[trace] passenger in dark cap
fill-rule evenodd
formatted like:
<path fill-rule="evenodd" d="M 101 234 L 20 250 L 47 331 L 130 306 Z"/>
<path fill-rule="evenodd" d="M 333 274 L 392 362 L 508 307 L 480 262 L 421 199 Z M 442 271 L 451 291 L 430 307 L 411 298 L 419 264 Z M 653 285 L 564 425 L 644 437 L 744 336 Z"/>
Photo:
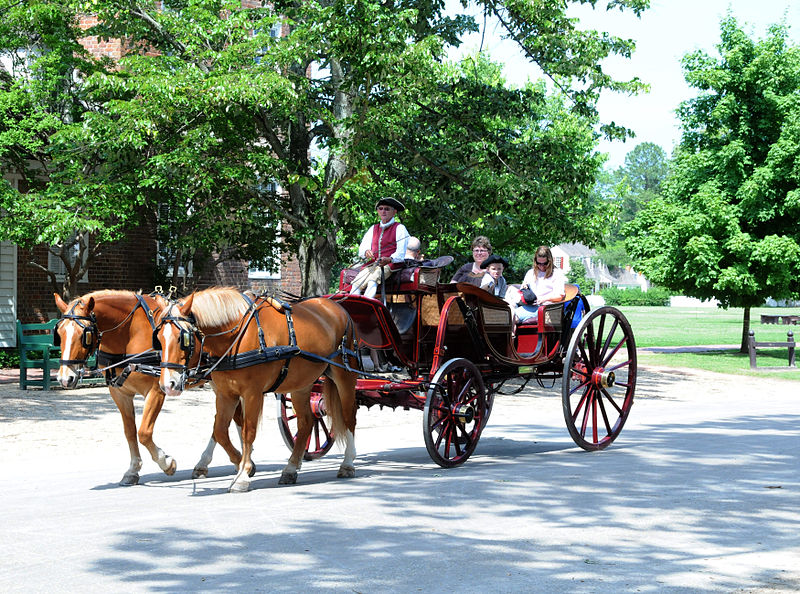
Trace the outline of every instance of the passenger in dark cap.
<path fill-rule="evenodd" d="M 480 268 L 486 271 L 480 285 L 480 287 L 501 298 L 505 297 L 507 289 L 507 282 L 503 275 L 504 271 L 508 266 L 508 261 L 496 254 L 492 254 L 480 264 Z"/>
<path fill-rule="evenodd" d="M 366 259 L 366 264 L 354 279 L 350 294 L 363 292 L 365 296 L 374 298 L 377 292 L 377 287 L 381 280 L 389 277 L 394 271 L 404 267 L 409 234 L 405 226 L 395 220 L 395 215 L 399 212 L 404 210 L 404 205 L 397 199 L 390 197 L 379 199 L 376 205 L 379 222 L 369 228 L 363 237 L 358 252 L 360 258 Z"/>

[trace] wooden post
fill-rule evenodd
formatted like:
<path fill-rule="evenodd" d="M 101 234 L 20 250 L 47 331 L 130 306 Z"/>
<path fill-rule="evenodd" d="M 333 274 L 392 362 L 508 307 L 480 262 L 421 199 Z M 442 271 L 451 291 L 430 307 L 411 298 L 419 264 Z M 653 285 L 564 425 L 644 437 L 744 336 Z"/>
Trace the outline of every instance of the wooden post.
<path fill-rule="evenodd" d="M 788 347 L 789 367 L 796 367 L 795 358 L 795 342 L 793 336 L 793 331 L 787 331 L 787 337 Z"/>
<path fill-rule="evenodd" d="M 754 330 L 750 330 L 748 340 L 748 347 L 750 363 L 750 369 L 757 369 L 756 360 L 756 351 L 754 334 Z"/>

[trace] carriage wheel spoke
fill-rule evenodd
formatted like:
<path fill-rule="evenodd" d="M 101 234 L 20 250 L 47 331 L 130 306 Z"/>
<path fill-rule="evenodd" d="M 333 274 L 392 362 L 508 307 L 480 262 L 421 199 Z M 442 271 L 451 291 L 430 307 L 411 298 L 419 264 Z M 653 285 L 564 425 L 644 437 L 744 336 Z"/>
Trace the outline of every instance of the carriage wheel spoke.
<path fill-rule="evenodd" d="M 603 401 L 602 395 L 604 394 L 608 399 L 612 406 L 621 414 L 621 410 L 616 404 L 608 393 L 604 388 L 600 388 L 598 398 L 598 404 L 603 420 L 606 430 L 606 435 L 611 435 L 612 429 Z"/>
<path fill-rule="evenodd" d="M 607 392 L 605 388 L 601 388 L 602 393 L 604 394 L 611 405 L 617 410 L 618 414 L 622 415 L 622 409 L 616 403 L 612 395 L 608 392 Z"/>
<path fill-rule="evenodd" d="M 606 357 L 604 357 L 602 363 L 604 368 L 608 363 L 617 353 L 622 346 L 627 342 L 627 338 L 623 337 L 619 343 L 615 347 L 611 353 Z"/>
<path fill-rule="evenodd" d="M 595 335 L 593 326 L 590 326 L 589 330 L 591 330 L 593 345 L 596 357 L 593 361 L 593 367 L 598 367 L 601 357 L 601 353 L 602 347 L 600 346 L 603 340 L 606 316 L 604 315 L 599 317 L 599 322 Z"/>
<path fill-rule="evenodd" d="M 606 362 L 611 358 L 605 358 L 605 355 L 608 351 L 608 349 L 615 334 L 619 322 L 615 319 L 613 324 L 607 336 L 604 344 L 600 354 L 600 360 Z M 619 348 L 619 345 L 616 347 Z"/>

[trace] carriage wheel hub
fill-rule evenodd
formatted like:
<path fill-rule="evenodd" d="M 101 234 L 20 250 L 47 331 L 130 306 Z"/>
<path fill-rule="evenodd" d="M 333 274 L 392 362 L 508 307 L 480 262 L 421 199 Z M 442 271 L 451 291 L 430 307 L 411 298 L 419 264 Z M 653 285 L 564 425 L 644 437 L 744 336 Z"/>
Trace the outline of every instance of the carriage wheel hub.
<path fill-rule="evenodd" d="M 458 419 L 458 421 L 464 424 L 470 423 L 474 420 L 475 414 L 475 409 L 470 405 L 460 404 L 455 407 L 453 411 L 453 415 Z"/>
<path fill-rule="evenodd" d="M 600 386 L 606 388 L 613 386 L 615 383 L 615 375 L 614 371 L 607 371 L 603 369 L 596 369 L 593 373 L 593 381 L 595 385 Z"/>
<path fill-rule="evenodd" d="M 312 394 L 310 401 L 311 410 L 317 419 L 321 419 L 325 416 L 326 412 L 324 398 L 321 394 Z"/>

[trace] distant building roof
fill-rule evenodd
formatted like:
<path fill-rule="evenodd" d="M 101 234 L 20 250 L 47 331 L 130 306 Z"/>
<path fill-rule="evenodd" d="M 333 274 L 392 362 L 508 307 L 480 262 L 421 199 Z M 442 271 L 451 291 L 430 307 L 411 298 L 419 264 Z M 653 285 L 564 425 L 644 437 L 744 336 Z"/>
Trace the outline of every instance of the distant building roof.
<path fill-rule="evenodd" d="M 588 247 L 581 243 L 563 243 L 556 246 L 560 249 L 568 256 L 572 258 L 593 257 L 597 255 L 596 250 Z"/>

